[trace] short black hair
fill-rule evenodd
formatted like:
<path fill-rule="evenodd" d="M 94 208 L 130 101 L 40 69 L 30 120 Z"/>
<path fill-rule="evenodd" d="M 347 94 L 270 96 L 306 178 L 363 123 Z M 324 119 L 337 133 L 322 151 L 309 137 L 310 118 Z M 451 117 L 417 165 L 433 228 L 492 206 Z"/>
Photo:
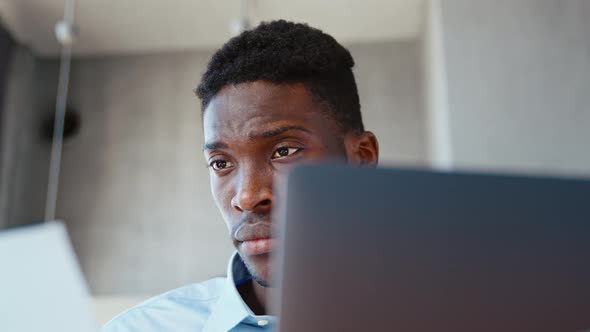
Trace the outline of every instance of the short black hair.
<path fill-rule="evenodd" d="M 360 105 L 357 87 L 352 70 L 354 61 L 349 51 L 337 42 L 334 38 L 318 29 L 302 24 L 279 20 L 262 23 L 252 30 L 247 30 L 232 38 L 215 53 L 209 63 L 196 92 L 202 103 L 203 113 L 210 102 L 221 89 L 229 84 L 236 84 L 261 80 L 273 83 L 302 83 L 306 85 L 316 101 L 320 103 L 324 111 L 335 120 L 344 133 L 351 131 L 360 132 L 364 131 L 360 109 Z"/>

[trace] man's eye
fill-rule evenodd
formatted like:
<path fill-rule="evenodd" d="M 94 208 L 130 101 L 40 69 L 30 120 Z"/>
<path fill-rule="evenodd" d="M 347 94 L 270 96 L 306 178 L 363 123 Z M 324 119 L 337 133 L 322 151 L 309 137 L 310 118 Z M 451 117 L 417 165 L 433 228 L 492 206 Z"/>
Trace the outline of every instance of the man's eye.
<path fill-rule="evenodd" d="M 301 150 L 301 148 L 285 147 L 280 147 L 282 148 L 278 148 L 274 153 L 272 157 L 272 159 L 277 159 L 287 157 Z"/>
<path fill-rule="evenodd" d="M 212 168 L 217 171 L 219 171 L 233 166 L 233 164 L 231 162 L 223 160 L 215 160 L 217 161 L 213 161 L 208 165 Z"/>

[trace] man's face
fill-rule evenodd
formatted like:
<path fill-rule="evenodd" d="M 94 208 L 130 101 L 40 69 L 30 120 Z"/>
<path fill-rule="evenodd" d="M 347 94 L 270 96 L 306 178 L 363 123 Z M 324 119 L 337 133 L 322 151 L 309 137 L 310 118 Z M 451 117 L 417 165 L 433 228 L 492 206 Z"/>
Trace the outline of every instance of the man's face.
<path fill-rule="evenodd" d="M 203 119 L 205 140 L 204 152 L 210 171 L 212 193 L 228 227 L 234 245 L 254 278 L 262 285 L 270 284 L 270 255 L 274 249 L 272 211 L 278 199 L 272 185 L 282 180 L 289 169 L 302 162 L 332 159 L 346 160 L 347 156 L 345 145 L 334 120 L 328 118 L 303 84 L 275 84 L 258 81 L 227 86 L 218 93 L 205 110 Z"/>

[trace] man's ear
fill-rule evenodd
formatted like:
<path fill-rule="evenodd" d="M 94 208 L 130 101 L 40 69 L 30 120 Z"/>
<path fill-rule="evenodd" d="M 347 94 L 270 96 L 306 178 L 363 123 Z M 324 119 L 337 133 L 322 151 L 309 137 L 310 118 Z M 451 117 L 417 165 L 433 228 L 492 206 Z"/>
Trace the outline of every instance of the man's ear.
<path fill-rule="evenodd" d="M 379 145 L 376 137 L 371 131 L 365 131 L 360 134 L 356 133 L 350 133 L 346 135 L 344 140 L 349 163 L 361 166 L 376 167 L 378 163 L 379 153 Z"/>

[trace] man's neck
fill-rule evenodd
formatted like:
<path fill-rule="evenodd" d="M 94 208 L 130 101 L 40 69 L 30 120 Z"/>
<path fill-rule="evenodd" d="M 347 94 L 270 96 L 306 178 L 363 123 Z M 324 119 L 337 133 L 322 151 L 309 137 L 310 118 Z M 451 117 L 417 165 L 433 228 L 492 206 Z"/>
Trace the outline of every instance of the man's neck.
<path fill-rule="evenodd" d="M 239 286 L 238 285 L 238 290 L 243 300 L 254 313 L 256 315 L 267 315 L 267 299 L 271 290 L 270 288 L 262 286 L 253 279 Z"/>

